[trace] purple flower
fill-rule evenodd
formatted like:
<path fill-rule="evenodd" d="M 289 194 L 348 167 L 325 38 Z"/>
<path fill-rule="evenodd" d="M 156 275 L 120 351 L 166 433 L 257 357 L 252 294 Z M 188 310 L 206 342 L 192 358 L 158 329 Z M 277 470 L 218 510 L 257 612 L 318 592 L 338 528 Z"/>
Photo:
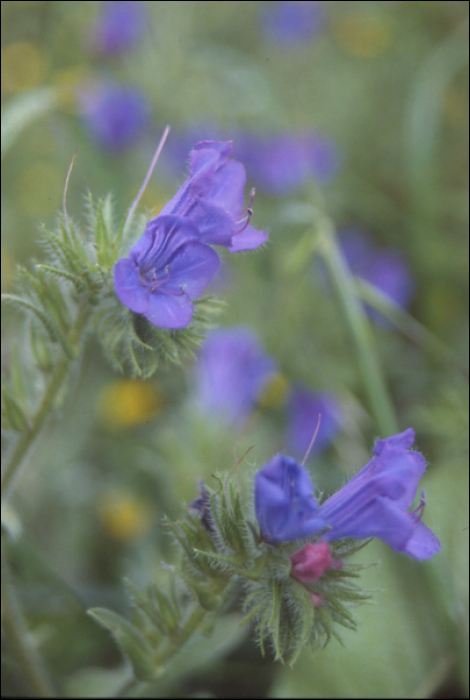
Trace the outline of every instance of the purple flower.
<path fill-rule="evenodd" d="M 410 511 L 420 479 L 425 472 L 426 464 L 422 455 L 409 449 L 414 441 L 414 431 L 409 429 L 404 432 L 376 442 L 373 459 L 341 489 L 318 507 L 307 470 L 293 459 L 279 454 L 257 473 L 255 479 L 255 510 L 262 538 L 273 545 L 314 535 L 327 528 L 321 537 L 326 542 L 347 538 L 360 539 L 377 537 L 387 542 L 393 550 L 405 553 L 418 559 L 428 559 L 440 550 L 440 542 L 422 520 L 425 504 L 423 491 L 418 507 Z"/>
<path fill-rule="evenodd" d="M 294 459 L 279 453 L 255 475 L 255 510 L 262 539 L 270 544 L 275 546 L 284 541 L 292 541 L 315 535 L 327 526 L 327 521 L 317 515 L 319 508 L 307 470 Z"/>
<path fill-rule="evenodd" d="M 173 216 L 160 216 L 147 224 L 144 234 L 131 249 L 129 257 L 118 261 L 114 271 L 116 293 L 121 302 L 136 313 L 143 314 L 153 325 L 169 328 L 180 328 L 188 325 L 192 317 L 194 309 L 192 301 L 198 297 L 213 278 L 219 266 L 219 258 L 213 249 L 201 242 L 199 229 L 189 220 Z"/>
<path fill-rule="evenodd" d="M 320 414 L 321 416 L 319 429 L 312 448 L 312 452 L 320 453 L 327 448 L 334 439 L 340 429 L 342 422 L 342 409 L 341 405 L 334 395 L 326 392 L 314 392 L 301 387 L 295 387 L 289 401 L 289 420 L 287 432 L 287 440 L 291 450 L 294 454 L 303 455 L 308 448 L 317 425 Z"/>
<path fill-rule="evenodd" d="M 208 532 L 212 534 L 216 532 L 211 507 L 210 495 L 205 487 L 202 479 L 199 479 L 199 489 L 200 495 L 188 505 L 188 509 L 191 514 L 199 518 L 202 525 Z"/>
<path fill-rule="evenodd" d="M 374 286 L 402 308 L 408 308 L 414 293 L 414 285 L 409 267 L 401 252 L 393 248 L 386 248 L 378 251 L 371 240 L 362 230 L 355 228 L 348 228 L 340 232 L 339 239 L 341 248 L 352 273 Z M 374 321 L 384 324 L 383 316 L 374 309 L 368 308 L 368 313 Z"/>
<path fill-rule="evenodd" d="M 214 330 L 207 338 L 196 366 L 196 378 L 198 401 L 203 411 L 221 416 L 229 423 L 241 425 L 250 413 L 276 368 L 275 361 L 265 353 L 254 333 L 245 328 Z"/>
<path fill-rule="evenodd" d="M 266 38 L 284 47 L 288 47 L 311 40 L 320 32 L 324 22 L 324 3 L 316 1 L 289 0 L 291 1 L 269 2 L 263 5 L 260 15 L 260 23 L 261 29 Z"/>
<path fill-rule="evenodd" d="M 237 144 L 237 153 L 244 162 L 255 185 L 272 196 L 287 196 L 302 186 L 310 179 L 315 179 L 320 182 L 327 183 L 336 175 L 339 165 L 339 155 L 337 147 L 332 140 L 313 131 L 295 133 L 286 132 L 262 137 L 252 134 L 245 134 Z"/>
<path fill-rule="evenodd" d="M 413 444 L 415 436 L 413 429 L 409 429 L 404 432 L 376 442 L 372 460 L 342 488 L 322 504 L 318 513 L 332 527 L 322 536 L 326 542 L 346 538 L 361 539 L 371 537 L 378 537 L 388 543 L 393 550 L 405 553 L 418 559 L 427 559 L 440 550 L 440 542 L 421 520 L 425 504 L 423 491 L 419 507 L 410 511 L 418 486 L 419 481 L 426 469 L 426 464 L 422 455 L 409 449 Z"/>
<path fill-rule="evenodd" d="M 85 122 L 93 137 L 101 146 L 110 151 L 119 152 L 131 146 L 146 128 L 149 122 L 149 107 L 145 95 L 139 90 L 133 87 L 115 84 L 111 82 L 93 84 L 80 92 L 81 111 Z"/>
<path fill-rule="evenodd" d="M 104 54 L 117 54 L 133 48 L 138 45 L 145 31 L 148 19 L 148 15 L 144 3 L 134 0 L 130 1 L 120 0 L 102 2 L 100 12 L 94 27 L 94 47 L 97 52 Z"/>
<path fill-rule="evenodd" d="M 204 141 L 197 144 L 190 154 L 190 170 L 188 179 L 169 203 L 162 210 L 161 215 L 175 215 L 189 219 L 199 228 L 203 242 L 227 247 L 231 253 L 256 248 L 267 240 L 268 234 L 258 230 L 249 224 L 253 212 L 251 208 L 254 192 L 248 207 L 244 206 L 244 190 L 246 182 L 246 172 L 242 163 L 228 159 L 232 152 L 232 142 Z"/>

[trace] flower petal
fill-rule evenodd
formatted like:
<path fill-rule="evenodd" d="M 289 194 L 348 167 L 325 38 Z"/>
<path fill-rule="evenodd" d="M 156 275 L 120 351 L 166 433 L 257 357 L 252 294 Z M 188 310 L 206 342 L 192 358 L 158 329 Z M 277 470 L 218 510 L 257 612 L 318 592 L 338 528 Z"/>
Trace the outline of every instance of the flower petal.
<path fill-rule="evenodd" d="M 384 439 L 378 439 L 375 444 L 373 451 L 375 455 L 379 455 L 384 447 L 388 445 L 405 450 L 410 449 L 415 440 L 415 433 L 413 429 L 409 428 L 401 433 Z"/>
<path fill-rule="evenodd" d="M 246 182 L 246 173 L 244 165 L 237 161 L 229 161 L 222 167 L 216 173 L 210 194 L 210 198 L 217 201 L 218 205 L 222 207 L 234 217 L 238 217 L 243 213 L 245 200 L 244 193 Z"/>
<path fill-rule="evenodd" d="M 319 511 L 309 474 L 305 468 L 293 459 L 279 453 L 255 475 L 255 510 L 261 533 L 264 540 L 272 545 L 276 545 L 283 541 L 292 541 L 316 534 L 327 526 L 325 519 L 316 515 Z"/>
<path fill-rule="evenodd" d="M 196 224 L 201 234 L 201 240 L 206 243 L 217 245 L 229 246 L 236 231 L 237 226 L 233 217 L 215 202 L 206 198 L 198 198 L 191 210 L 190 216 L 192 221 Z"/>
<path fill-rule="evenodd" d="M 220 261 L 216 252 L 205 244 L 197 242 L 189 242 L 176 250 L 169 264 L 169 280 L 160 289 L 165 292 L 179 293 L 182 289 L 191 299 L 196 299 L 213 279 L 219 267 Z"/>
<path fill-rule="evenodd" d="M 190 241 L 199 240 L 201 236 L 199 230 L 190 220 L 174 216 L 159 216 L 147 223 L 144 233 L 131 249 L 129 257 L 134 260 L 139 267 L 149 269 L 154 267 L 160 270 L 166 267 L 170 258 L 181 245 Z"/>
<path fill-rule="evenodd" d="M 194 308 L 189 296 L 183 294 L 179 296 L 169 295 L 161 293 L 152 293 L 148 295 L 148 308 L 144 315 L 153 324 L 160 327 L 173 328 L 179 328 L 187 326 L 190 322 L 193 314 Z"/>
<path fill-rule="evenodd" d="M 268 238 L 268 233 L 263 231 L 259 231 L 249 224 L 244 230 L 234 235 L 230 246 L 226 246 L 231 253 L 254 249 L 265 243 Z"/>
<path fill-rule="evenodd" d="M 431 557 L 440 550 L 440 543 L 438 539 L 430 529 L 421 521 L 416 521 L 413 525 L 412 535 L 407 542 L 403 552 L 418 559 L 426 559 Z"/>
<path fill-rule="evenodd" d="M 115 291 L 120 301 L 126 306 L 136 313 L 146 313 L 148 302 L 148 292 L 139 282 L 139 271 L 136 265 L 129 258 L 119 259 L 114 268 Z"/>

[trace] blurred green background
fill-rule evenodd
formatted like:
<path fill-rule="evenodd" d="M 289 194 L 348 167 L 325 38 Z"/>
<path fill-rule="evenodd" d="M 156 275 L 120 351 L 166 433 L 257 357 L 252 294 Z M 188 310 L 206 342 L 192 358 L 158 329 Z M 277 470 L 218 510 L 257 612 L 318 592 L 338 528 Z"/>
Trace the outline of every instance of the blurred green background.
<path fill-rule="evenodd" d="M 319 264 L 306 258 L 296 265 L 310 214 L 318 210 L 330 216 L 340 231 L 359 230 L 376 249 L 400 251 L 415 289 L 407 311 L 449 349 L 443 354 L 421 334 L 413 340 L 388 324 L 373 324 L 374 336 L 401 430 L 413 425 L 418 447 L 428 460 L 426 521 L 443 543 L 441 552 L 429 563 L 412 562 L 376 541 L 359 554 L 361 561 L 381 563 L 365 573 L 364 586 L 375 590 L 373 605 L 358 609 L 359 630 L 314 656 L 305 652 L 294 671 L 262 658 L 247 634 L 226 625 L 225 644 L 199 639 L 157 692 L 166 697 L 468 697 L 468 501 L 468 2 L 133 2 L 131 15 L 112 19 L 113 3 L 23 1 L 2 3 L 2 291 L 14 288 L 14 265 L 41 254 L 39 223 L 54 224 L 73 152 L 79 149 L 67 195 L 68 214 L 80 221 L 84 194 L 89 188 L 96 197 L 112 190 L 118 210 L 123 216 L 140 187 L 165 124 L 172 126 L 167 146 L 141 204 L 155 215 L 185 178 L 187 154 L 198 139 L 234 139 L 235 154 L 246 161 L 249 187 L 256 186 L 253 225 L 271 233 L 267 248 L 250 255 L 226 256 L 214 290 L 229 302 L 220 319 L 222 326 L 249 325 L 280 368 L 276 379 L 241 429 L 212 423 L 200 416 L 193 399 L 193 364 L 159 373 L 147 384 L 115 376 L 92 341 L 64 408 L 34 453 L 3 518 L 13 534 L 12 562 L 30 625 L 47 662 L 70 696 L 110 692 L 122 676 L 121 659 L 109 636 L 84 615 L 89 606 L 104 605 L 127 611 L 122 576 L 139 585 L 163 575 L 161 561 L 175 556 L 158 524 L 164 512 L 174 517 L 197 493 L 197 479 L 229 467 L 253 444 L 248 469 L 258 468 L 285 445 L 289 390 L 296 384 L 334 393 L 343 406 L 344 422 L 334 442 L 309 464 L 317 488 L 329 493 L 367 462 L 378 430 L 369 411 L 341 310 Z M 296 151 L 273 164 L 257 149 L 262 142 L 272 154 L 281 138 L 311 133 L 321 153 L 308 168 Z M 2 689 L 8 696 L 23 693 L 21 676 L 6 653 L 2 663 Z M 5 315 L 3 363 L 7 365 L 22 326 L 17 314 Z M 131 103 L 104 102 L 109 86 L 132 93 Z"/>

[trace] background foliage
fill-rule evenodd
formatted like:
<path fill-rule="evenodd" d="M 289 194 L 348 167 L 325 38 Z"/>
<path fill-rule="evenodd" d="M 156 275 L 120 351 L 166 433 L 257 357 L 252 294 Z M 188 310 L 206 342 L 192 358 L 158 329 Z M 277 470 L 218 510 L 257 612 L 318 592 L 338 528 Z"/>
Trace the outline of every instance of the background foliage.
<path fill-rule="evenodd" d="M 382 323 L 372 327 L 401 430 L 413 425 L 419 448 L 428 461 L 426 521 L 442 541 L 442 551 L 431 562 L 417 564 L 375 542 L 357 555 L 359 562 L 381 562 L 364 574 L 364 586 L 375 590 L 375 604 L 358 609 L 359 632 L 344 632 L 344 648 L 335 642 L 314 658 L 306 651 L 294 671 L 261 658 L 246 630 L 238 630 L 236 607 L 210 638 L 199 636 L 177 661 L 158 691 L 162 696 L 257 697 L 463 697 L 468 696 L 468 531 L 468 346 L 468 2 L 318 2 L 319 25 L 309 36 L 286 44 L 267 30 L 275 2 L 147 2 L 145 28 L 135 45 L 118 54 L 99 53 L 94 42 L 100 2 L 23 2 L 2 2 L 2 155 L 5 175 L 2 184 L 2 291 L 14 292 L 13 267 L 41 254 L 37 221 L 54 226 L 72 153 L 79 147 L 66 204 L 73 218 L 82 218 L 86 190 L 98 197 L 112 191 L 119 216 L 123 216 L 138 191 L 165 123 L 173 126 L 166 149 L 142 204 L 155 215 L 185 177 L 185 154 L 198 139 L 209 138 L 259 138 L 311 129 L 334 146 L 338 164 L 332 177 L 307 177 L 289 191 L 272 196 L 247 159 L 248 183 L 257 187 L 253 225 L 270 231 L 269 246 L 253 255 L 226 256 L 212 290 L 229 302 L 219 317 L 222 326 L 250 325 L 279 366 L 279 377 L 242 428 L 227 427 L 201 416 L 194 401 L 193 363 L 158 373 L 147 383 L 117 376 L 95 341 L 89 342 L 80 372 L 59 415 L 37 447 L 2 517 L 12 536 L 12 564 L 32 632 L 54 674 L 65 683 L 69 694 L 108 693 L 121 684 L 126 671 L 111 639 L 84 613 L 88 607 L 106 606 L 127 613 L 123 575 L 139 586 L 165 575 L 161 563 L 176 556 L 160 524 L 163 513 L 173 517 L 197 495 L 197 479 L 228 468 L 253 444 L 245 470 L 261 466 L 278 450 L 285 450 L 289 390 L 295 383 L 334 393 L 344 408 L 344 424 L 333 445 L 309 463 L 316 487 L 330 493 L 366 462 L 379 431 L 369 410 L 341 310 L 320 266 L 305 247 L 306 220 L 319 210 L 331 217 L 338 229 L 360 228 L 378 249 L 398 248 L 409 266 L 415 290 L 409 313 L 433 334 L 432 338 L 402 318 L 401 329 Z M 87 86 L 110 80 L 140 90 L 147 102 L 148 115 L 127 145 L 110 148 L 92 130 L 81 97 Z M 2 313 L 2 364 L 25 352 L 23 317 L 12 307 Z M 23 693 L 22 681 L 7 652 L 2 662 L 2 691 L 10 695 Z"/>

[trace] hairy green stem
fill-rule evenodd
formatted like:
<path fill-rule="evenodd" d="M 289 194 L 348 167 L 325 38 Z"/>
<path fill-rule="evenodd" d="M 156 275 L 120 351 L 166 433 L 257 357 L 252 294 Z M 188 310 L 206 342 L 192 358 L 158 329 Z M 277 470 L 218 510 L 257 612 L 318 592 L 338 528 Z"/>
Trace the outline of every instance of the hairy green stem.
<path fill-rule="evenodd" d="M 28 629 L 21 611 L 21 607 L 16 596 L 6 558 L 6 547 L 2 541 L 1 578 L 2 604 L 2 627 L 7 641 L 17 662 L 22 676 L 29 686 L 30 691 L 34 696 L 47 698 L 58 697 L 44 669 L 39 656 L 28 635 Z"/>
<path fill-rule="evenodd" d="M 14 478 L 18 473 L 29 450 L 44 426 L 52 410 L 59 391 L 68 373 L 72 359 L 65 356 L 57 364 L 51 376 L 42 400 L 28 428 L 23 431 L 5 462 L 1 477 L 1 485 L 2 501 L 5 500 L 11 489 Z M 75 321 L 68 334 L 67 338 L 72 346 L 78 345 L 89 318 L 90 312 L 88 305 L 79 310 Z"/>
<path fill-rule="evenodd" d="M 397 420 L 388 393 L 375 349 L 374 342 L 369 324 L 361 304 L 357 297 L 355 282 L 342 255 L 336 242 L 334 229 L 329 219 L 325 217 L 320 224 L 320 244 L 318 251 L 325 263 L 343 309 L 346 321 L 349 328 L 357 356 L 364 386 L 367 394 L 371 410 L 382 436 L 390 435 L 398 432 Z"/>

